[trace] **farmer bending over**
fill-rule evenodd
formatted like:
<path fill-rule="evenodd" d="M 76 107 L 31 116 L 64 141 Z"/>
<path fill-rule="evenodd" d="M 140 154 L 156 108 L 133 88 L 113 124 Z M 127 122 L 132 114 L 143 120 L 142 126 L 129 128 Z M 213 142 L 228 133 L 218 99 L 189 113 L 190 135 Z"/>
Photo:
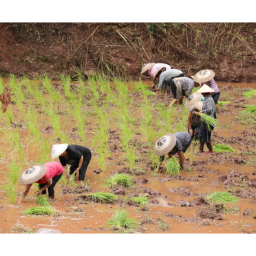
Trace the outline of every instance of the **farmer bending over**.
<path fill-rule="evenodd" d="M 177 153 L 178 153 L 180 161 L 180 166 L 182 170 L 183 168 L 185 159 L 184 154 L 190 145 L 191 143 L 191 136 L 189 133 L 185 132 L 178 132 L 174 134 L 170 133 L 169 133 L 163 136 L 159 139 L 157 141 L 154 146 L 153 150 L 155 155 L 160 156 L 158 164 L 156 171 L 158 171 L 161 166 L 167 153 L 170 159 L 173 156 Z"/>
<path fill-rule="evenodd" d="M 215 75 L 215 72 L 211 70 L 201 70 L 193 76 L 191 76 L 196 83 L 195 84 L 196 87 L 200 86 L 200 88 L 205 84 L 215 91 L 211 94 L 215 104 L 215 108 L 218 109 L 218 100 L 220 96 L 220 92 L 218 87 L 214 79 L 213 79 Z M 216 116 L 215 117 L 216 119 Z"/>
<path fill-rule="evenodd" d="M 57 162 L 48 162 L 43 165 L 39 165 L 33 166 L 24 171 L 22 175 L 19 178 L 19 182 L 24 185 L 26 185 L 26 188 L 21 197 L 19 201 L 19 203 L 21 202 L 23 198 L 25 198 L 29 191 L 33 183 L 38 183 L 39 185 L 40 190 L 35 193 L 38 195 L 46 194 L 46 190 L 48 187 L 48 195 L 50 198 L 54 198 L 54 187 L 61 177 L 63 172 L 63 168 L 61 164 Z"/>
<path fill-rule="evenodd" d="M 216 119 L 216 113 L 215 104 L 211 94 L 211 93 L 215 91 L 209 87 L 210 86 L 204 85 L 194 94 L 201 93 L 205 98 L 203 102 L 202 109 L 199 113 L 203 113 Z M 213 152 L 213 149 L 211 143 L 211 133 L 214 128 L 213 124 L 209 126 L 211 129 L 209 130 L 205 122 L 202 122 L 202 125 L 200 126 L 199 133 L 200 146 L 199 147 L 199 152 L 205 152 L 203 151 L 205 142 L 209 150 L 210 151 L 206 152 L 208 154 Z"/>
<path fill-rule="evenodd" d="M 76 145 L 60 144 L 56 144 L 58 145 L 53 145 L 52 152 L 52 159 L 54 159 L 59 156 L 60 163 L 61 161 L 62 166 L 71 165 L 69 175 L 71 175 L 75 172 L 77 174 L 79 181 L 84 181 L 86 172 L 91 159 L 91 151 L 87 148 L 82 146 Z M 66 176 L 67 174 L 67 167 L 66 169 Z"/>
<path fill-rule="evenodd" d="M 194 80 L 190 78 L 186 77 L 182 77 L 178 78 L 175 78 L 172 80 L 171 87 L 174 98 L 174 99 L 169 106 L 169 107 L 177 103 L 180 105 L 182 102 L 184 96 L 189 97 L 191 94 L 195 84 Z M 187 96 L 186 94 L 187 91 Z"/>

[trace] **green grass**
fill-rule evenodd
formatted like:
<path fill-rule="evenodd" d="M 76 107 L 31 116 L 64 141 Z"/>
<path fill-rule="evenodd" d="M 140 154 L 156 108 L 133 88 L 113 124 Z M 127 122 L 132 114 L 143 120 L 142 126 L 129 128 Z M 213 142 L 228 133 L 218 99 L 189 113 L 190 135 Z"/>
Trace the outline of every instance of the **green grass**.
<path fill-rule="evenodd" d="M 51 207 L 50 203 L 49 202 L 47 197 L 43 195 L 39 195 L 37 196 L 38 200 L 38 204 L 41 206 Z"/>
<path fill-rule="evenodd" d="M 209 131 L 213 130 L 211 129 L 211 125 L 215 127 L 218 126 L 219 123 L 217 119 L 214 118 L 203 113 L 200 113 L 201 119 L 202 117 L 203 122 L 205 122 Z"/>
<path fill-rule="evenodd" d="M 234 150 L 231 146 L 222 144 L 215 144 L 217 145 L 213 146 L 213 151 L 218 153 L 223 152 L 233 152 Z"/>
<path fill-rule="evenodd" d="M 256 113 L 256 105 L 246 105 L 245 108 L 246 109 L 241 112 L 245 113 Z"/>
<path fill-rule="evenodd" d="M 157 223 L 158 228 L 163 231 L 167 232 L 170 228 L 170 227 L 169 223 L 164 220 L 165 219 L 160 219 Z"/>
<path fill-rule="evenodd" d="M 87 195 L 90 196 L 95 200 L 93 201 L 98 201 L 102 203 L 106 202 L 107 201 L 114 202 L 117 198 L 117 196 L 111 193 L 99 192 L 94 192 L 96 193 L 91 193 Z"/>
<path fill-rule="evenodd" d="M 71 187 L 75 187 L 76 186 L 75 179 L 75 173 L 74 173 L 70 176 L 69 180 L 69 184 Z"/>
<path fill-rule="evenodd" d="M 55 213 L 56 212 L 57 212 L 56 210 L 51 207 L 37 206 L 39 207 L 31 207 L 23 211 L 23 214 L 26 215 L 51 215 Z"/>
<path fill-rule="evenodd" d="M 166 164 L 166 174 L 173 175 L 179 175 L 180 173 L 180 165 L 177 159 L 178 158 L 173 157 L 171 158 L 170 158 Z"/>
<path fill-rule="evenodd" d="M 142 206 L 148 203 L 148 201 L 149 201 L 147 197 L 144 197 L 140 196 L 138 197 L 134 197 L 130 199 L 135 202 L 141 206 Z"/>
<path fill-rule="evenodd" d="M 207 199 L 213 202 L 226 203 L 237 203 L 240 199 L 238 197 L 234 196 L 229 193 L 225 191 L 226 192 L 221 192 L 215 191 L 217 192 L 214 192 L 207 196 Z"/>
<path fill-rule="evenodd" d="M 221 106 L 228 104 L 230 104 L 230 101 L 218 101 L 218 105 Z"/>
<path fill-rule="evenodd" d="M 119 232 L 124 233 L 131 233 L 135 230 L 133 229 L 139 226 L 139 225 L 137 221 L 133 218 L 128 218 L 128 213 L 124 210 L 120 210 L 118 209 L 112 217 L 107 221 L 107 225 L 113 230 L 118 229 Z"/>
<path fill-rule="evenodd" d="M 111 176 L 105 181 L 105 183 L 106 185 L 112 187 L 116 187 L 114 186 L 120 185 L 124 187 L 132 187 L 134 185 L 133 182 L 132 178 L 129 175 L 125 174 L 115 174 Z"/>
<path fill-rule="evenodd" d="M 250 89 L 250 90 L 243 93 L 242 94 L 243 96 L 249 98 L 256 97 L 256 90 L 251 88 Z"/>

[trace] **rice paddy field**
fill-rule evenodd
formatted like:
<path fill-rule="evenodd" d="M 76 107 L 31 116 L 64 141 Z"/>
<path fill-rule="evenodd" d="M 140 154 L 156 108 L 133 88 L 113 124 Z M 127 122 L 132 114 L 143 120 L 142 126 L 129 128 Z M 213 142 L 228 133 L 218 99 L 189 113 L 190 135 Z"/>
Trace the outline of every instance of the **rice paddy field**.
<path fill-rule="evenodd" d="M 212 155 L 197 153 L 199 145 L 194 141 L 185 154 L 185 167 L 182 171 L 176 168 L 177 164 L 165 161 L 159 173 L 154 172 L 158 159 L 153 153 L 154 142 L 164 134 L 187 130 L 188 110 L 182 105 L 169 108 L 171 97 L 155 96 L 149 81 L 122 81 L 117 79 L 110 81 L 103 77 L 91 77 L 85 82 L 79 72 L 72 82 L 70 76 L 60 75 L 58 82 L 45 75 L 33 80 L 26 78 L 18 79 L 13 75 L 7 78 L 0 78 L 0 94 L 4 89 L 4 85 L 10 88 L 12 100 L 5 113 L 0 113 L 0 229 L 0 233 L 35 233 L 40 227 L 59 230 L 63 233 L 256 233 L 256 227 L 256 109 L 255 84 L 230 84 L 218 83 L 221 103 L 217 114 L 219 125 L 212 132 L 212 145 L 217 145 Z M 33 195 L 39 188 L 34 184 L 27 197 L 19 205 L 18 201 L 24 188 L 18 181 L 19 175 L 30 166 L 51 161 L 51 146 L 60 143 L 83 145 L 91 150 L 92 156 L 84 182 L 79 182 L 73 175 L 70 179 L 63 175 L 55 187 L 55 199 L 50 201 Z"/>

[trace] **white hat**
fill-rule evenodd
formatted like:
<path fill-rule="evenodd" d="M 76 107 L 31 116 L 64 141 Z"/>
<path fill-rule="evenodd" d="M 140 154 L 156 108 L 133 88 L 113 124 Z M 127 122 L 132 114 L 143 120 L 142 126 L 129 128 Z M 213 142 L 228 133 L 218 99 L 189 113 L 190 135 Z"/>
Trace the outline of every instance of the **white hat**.
<path fill-rule="evenodd" d="M 67 148 L 68 146 L 68 144 L 55 144 L 54 146 L 53 144 L 52 151 L 52 160 L 53 160 L 63 153 Z"/>
<path fill-rule="evenodd" d="M 196 94 L 201 93 L 199 94 L 204 93 L 211 93 L 215 92 L 213 89 L 208 86 L 209 85 L 204 84 L 197 92 L 194 93 Z"/>
<path fill-rule="evenodd" d="M 22 173 L 22 174 L 19 178 L 19 182 L 24 185 L 31 184 L 41 179 L 45 174 L 47 169 L 46 166 L 42 165 L 36 165 L 31 167 L 30 167 Z"/>
<path fill-rule="evenodd" d="M 154 146 L 153 151 L 156 156 L 161 156 L 165 155 L 171 151 L 174 147 L 176 143 L 176 138 L 175 134 L 169 133 L 167 134 L 165 134 L 165 135 L 158 139 Z"/>
<path fill-rule="evenodd" d="M 215 72 L 211 70 L 202 70 L 200 71 L 193 76 L 191 76 L 195 82 L 200 83 L 204 83 L 209 81 L 214 78 L 215 74 Z"/>
<path fill-rule="evenodd" d="M 200 93 L 196 94 L 194 93 L 192 94 L 186 99 L 185 106 L 187 109 L 190 109 L 193 104 L 198 101 L 201 101 L 202 99 L 202 94 Z"/>
<path fill-rule="evenodd" d="M 200 111 L 202 111 L 203 102 L 201 101 L 197 101 L 193 104 L 194 106 L 194 107 Z"/>
<path fill-rule="evenodd" d="M 145 73 L 145 72 L 155 65 L 157 63 L 148 63 L 144 65 L 142 69 L 141 74 Z"/>

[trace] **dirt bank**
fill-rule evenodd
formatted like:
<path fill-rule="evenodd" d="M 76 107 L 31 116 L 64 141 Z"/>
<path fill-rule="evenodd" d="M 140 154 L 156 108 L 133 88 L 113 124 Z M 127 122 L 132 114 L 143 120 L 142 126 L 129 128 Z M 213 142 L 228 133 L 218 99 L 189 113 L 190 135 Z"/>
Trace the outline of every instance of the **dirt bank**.
<path fill-rule="evenodd" d="M 173 67 L 182 70 L 186 76 L 192 75 L 199 70 L 205 68 L 213 69 L 216 73 L 216 80 L 228 82 L 256 82 L 256 74 L 254 67 L 256 52 L 255 39 L 256 24 L 251 23 L 135 23 L 27 23 L 1 23 L 0 28 L 0 74 L 5 77 L 11 72 L 18 76 L 29 75 L 30 77 L 45 73 L 56 76 L 60 73 L 66 73 L 74 76 L 77 70 L 82 71 L 84 78 L 99 71 L 111 77 L 118 76 L 139 79 L 142 63 L 149 62 L 162 62 L 169 63 Z M 146 75 L 142 79 L 150 79 Z"/>

